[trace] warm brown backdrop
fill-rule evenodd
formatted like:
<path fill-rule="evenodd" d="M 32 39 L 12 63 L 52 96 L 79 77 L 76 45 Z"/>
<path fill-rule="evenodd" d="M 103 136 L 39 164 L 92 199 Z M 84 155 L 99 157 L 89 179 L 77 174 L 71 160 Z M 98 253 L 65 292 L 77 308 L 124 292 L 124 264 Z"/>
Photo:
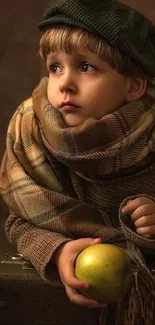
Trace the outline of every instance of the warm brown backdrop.
<path fill-rule="evenodd" d="M 122 0 L 120 1 L 135 8 L 138 10 L 143 14 L 155 24 L 155 0 Z"/>
<path fill-rule="evenodd" d="M 32 90 L 39 80 L 42 73 L 41 70 L 41 62 L 37 54 L 38 50 L 39 37 L 39 33 L 36 26 L 41 18 L 43 10 L 49 1 L 47 0 L 1 0 L 0 7 L 0 103 L 1 107 L 0 124 L 0 160 L 1 160 L 5 145 L 5 138 L 8 122 L 16 108 L 24 99 L 30 95 Z M 149 18 L 155 23 L 155 0 L 122 0 L 122 2 L 129 4 L 141 10 Z M 5 208 L 2 200 L 0 198 L 0 218 L 6 214 L 6 208 Z"/>
<path fill-rule="evenodd" d="M 49 2 L 48 0 L 2 0 L 0 2 L 0 103 L 1 107 L 0 122 L 0 159 L 1 161 L 5 146 L 5 137 L 8 123 L 10 118 L 18 105 L 26 98 L 30 95 L 32 90 L 39 80 L 41 75 L 41 62 L 39 56 L 38 56 L 39 32 L 37 28 L 37 24 L 41 19 L 43 10 Z M 0 217 L 6 213 L 6 209 L 1 198 L 0 199 Z"/>

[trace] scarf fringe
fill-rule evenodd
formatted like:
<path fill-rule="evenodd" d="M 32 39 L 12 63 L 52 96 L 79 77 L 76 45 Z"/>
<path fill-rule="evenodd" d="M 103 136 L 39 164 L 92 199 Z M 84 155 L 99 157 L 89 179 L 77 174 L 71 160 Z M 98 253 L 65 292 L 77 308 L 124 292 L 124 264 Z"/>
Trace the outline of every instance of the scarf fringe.
<path fill-rule="evenodd" d="M 126 295 L 121 301 L 116 304 L 111 305 L 106 308 L 106 310 L 103 309 L 100 316 L 100 325 L 153 325 L 155 321 L 155 280 L 151 275 L 148 279 L 148 273 L 144 271 L 140 273 L 136 271 L 133 274 L 133 276 L 131 288 Z"/>

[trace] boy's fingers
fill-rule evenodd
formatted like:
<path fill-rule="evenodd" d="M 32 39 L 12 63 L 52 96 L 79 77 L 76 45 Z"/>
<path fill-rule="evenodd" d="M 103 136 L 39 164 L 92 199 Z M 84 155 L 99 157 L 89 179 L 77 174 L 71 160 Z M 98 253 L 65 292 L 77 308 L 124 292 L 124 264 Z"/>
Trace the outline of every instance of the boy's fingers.
<path fill-rule="evenodd" d="M 63 268 L 60 275 L 61 277 L 62 282 L 70 287 L 78 289 L 82 288 L 86 288 L 90 286 L 89 285 L 88 282 L 78 280 L 75 276 L 75 262 L 76 258 L 80 252 L 89 246 L 93 245 L 94 244 L 101 243 L 101 239 L 99 238 L 94 239 L 92 238 L 81 238 L 83 239 L 78 239 L 78 240 L 67 243 L 67 249 L 69 257 L 68 261 Z"/>
<path fill-rule="evenodd" d="M 65 281 L 65 282 L 69 287 L 74 288 L 78 290 L 84 288 L 82 289 L 87 288 L 91 287 L 90 286 L 89 283 L 85 281 L 81 281 L 75 278 L 75 276 L 73 277 L 70 278 L 70 280 L 68 276 L 66 280 Z"/>
<path fill-rule="evenodd" d="M 134 222 L 136 228 L 146 227 L 148 226 L 155 225 L 155 213 L 141 217 Z"/>
<path fill-rule="evenodd" d="M 122 209 L 122 213 L 131 213 L 135 210 L 141 206 L 146 204 L 150 205 L 150 202 L 152 205 L 153 201 L 147 197 L 139 197 L 133 200 L 129 200 L 131 201 L 127 202 L 126 207 L 125 205 Z"/>
<path fill-rule="evenodd" d="M 146 221 L 149 221 L 151 215 L 152 217 L 155 212 L 155 205 L 148 204 L 144 204 L 146 205 L 143 205 L 139 207 L 132 213 L 131 214 L 131 218 L 133 222 L 136 222 L 136 219 L 138 223 L 138 219 L 140 219 L 144 218 L 143 221 L 145 220 L 145 224 L 146 226 Z"/>
<path fill-rule="evenodd" d="M 101 243 L 101 238 L 95 238 L 97 239 L 89 238 L 84 238 L 76 240 L 76 244 L 74 241 L 74 249 L 75 249 L 77 254 L 89 246 L 96 244 Z"/>
<path fill-rule="evenodd" d="M 90 286 L 88 282 L 84 281 L 81 281 L 76 278 L 74 272 L 74 267 L 71 265 L 66 265 L 65 270 L 63 274 L 63 281 L 66 285 L 70 287 L 79 290 L 77 289 L 88 288 Z"/>
<path fill-rule="evenodd" d="M 155 225 L 150 225 L 152 226 L 145 227 L 141 227 L 136 229 L 136 231 L 138 234 L 147 237 L 145 236 L 154 237 L 155 235 Z"/>
<path fill-rule="evenodd" d="M 106 306 L 106 304 L 102 304 L 94 300 L 86 298 L 86 297 L 79 293 L 75 290 L 67 286 L 66 287 L 66 292 L 71 302 L 78 305 L 83 306 L 90 308 L 105 308 Z"/>

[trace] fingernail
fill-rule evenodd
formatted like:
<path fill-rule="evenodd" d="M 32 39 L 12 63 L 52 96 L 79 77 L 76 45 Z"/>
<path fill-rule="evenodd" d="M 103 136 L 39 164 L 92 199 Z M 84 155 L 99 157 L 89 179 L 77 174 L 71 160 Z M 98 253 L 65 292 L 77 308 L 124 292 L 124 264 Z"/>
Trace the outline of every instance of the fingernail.
<path fill-rule="evenodd" d="M 90 284 L 89 283 L 85 283 L 87 284 L 84 284 L 84 288 L 86 289 L 90 288 Z"/>
<path fill-rule="evenodd" d="M 97 238 L 93 239 L 93 242 L 100 241 L 101 241 L 101 238 Z"/>

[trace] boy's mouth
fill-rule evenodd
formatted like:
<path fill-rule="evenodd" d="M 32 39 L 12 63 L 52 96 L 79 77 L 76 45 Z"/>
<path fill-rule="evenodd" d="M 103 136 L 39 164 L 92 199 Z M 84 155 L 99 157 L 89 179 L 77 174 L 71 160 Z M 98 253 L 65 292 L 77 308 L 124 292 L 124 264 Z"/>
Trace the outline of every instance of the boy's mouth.
<path fill-rule="evenodd" d="M 60 104 L 59 108 L 63 107 L 64 106 L 73 106 L 77 107 L 78 106 L 73 103 L 74 102 L 68 101 L 64 101 Z"/>
<path fill-rule="evenodd" d="M 66 101 L 62 102 L 60 106 L 59 107 L 60 111 L 66 111 L 64 112 L 75 110 L 75 108 L 76 108 L 80 107 L 78 106 L 73 103 L 69 101 L 64 102 Z"/>

